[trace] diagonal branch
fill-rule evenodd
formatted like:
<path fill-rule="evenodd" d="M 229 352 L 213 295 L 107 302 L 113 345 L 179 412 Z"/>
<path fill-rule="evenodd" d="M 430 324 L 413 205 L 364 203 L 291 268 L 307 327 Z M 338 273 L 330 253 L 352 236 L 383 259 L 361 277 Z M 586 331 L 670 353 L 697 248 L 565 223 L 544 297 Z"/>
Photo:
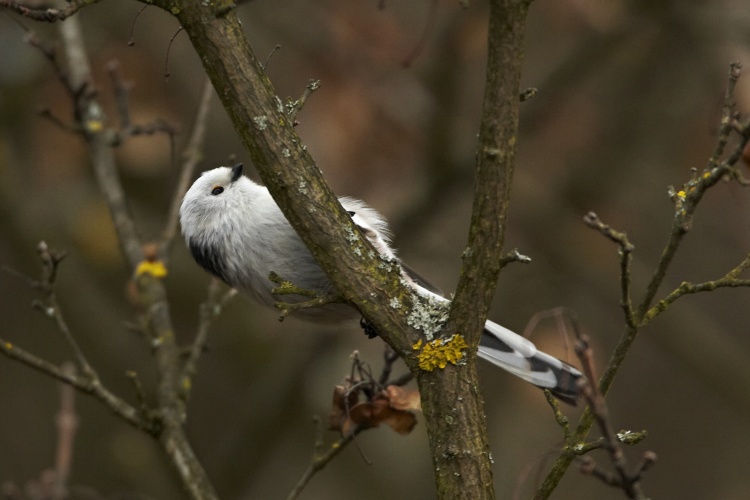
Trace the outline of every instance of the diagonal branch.
<path fill-rule="evenodd" d="M 335 441 L 326 446 L 324 440 L 324 428 L 319 417 L 314 417 L 317 429 L 313 455 L 308 466 L 286 499 L 292 500 L 298 497 L 314 475 L 321 471 L 363 431 L 374 428 L 379 422 L 372 418 L 354 422 L 351 417 L 349 403 L 356 404 L 362 393 L 369 404 L 381 398 L 383 393 L 388 394 L 389 407 L 393 409 L 406 410 L 398 404 L 405 405 L 406 401 L 398 401 L 397 396 L 389 392 L 390 386 L 403 386 L 413 378 L 411 374 L 391 380 L 392 366 L 400 357 L 387 345 L 384 356 L 384 363 L 379 376 L 375 377 L 359 358 L 356 351 L 352 356 L 352 375 L 345 380 L 345 386 L 337 386 L 334 395 L 334 405 L 330 420 L 331 428 L 338 430 L 342 433 Z M 417 391 L 404 391 L 404 398 L 411 407 L 413 400 L 419 400 Z M 338 415 L 342 409 L 336 396 L 341 396 L 346 415 Z M 345 417 L 347 424 L 342 424 L 334 415 Z M 411 431 L 412 425 L 407 432 Z"/>
<path fill-rule="evenodd" d="M 64 21 L 83 8 L 98 2 L 100 0 L 75 0 L 69 1 L 67 7 L 63 9 L 49 8 L 40 8 L 29 6 L 15 0 L 0 0 L 0 7 L 5 7 L 27 18 L 35 21 L 50 22 Z"/>
<path fill-rule="evenodd" d="M 608 474 L 596 467 L 590 457 L 586 457 L 584 464 L 585 470 L 612 486 L 621 488 L 629 498 L 642 500 L 646 499 L 640 484 L 645 466 L 639 466 L 635 473 L 630 473 L 627 466 L 627 462 L 616 433 L 611 423 L 609 412 L 604 395 L 592 381 L 596 379 L 596 374 L 594 369 L 593 354 L 588 337 L 579 334 L 576 344 L 576 352 L 579 358 L 586 377 L 579 380 L 578 382 L 595 420 L 603 435 L 603 447 L 608 452 L 616 474 Z M 656 456 L 652 451 L 644 455 L 644 460 L 649 462 L 649 467 L 655 462 Z"/>
<path fill-rule="evenodd" d="M 200 307 L 200 320 L 197 334 L 189 351 L 188 357 L 183 366 L 179 376 L 181 391 L 180 398 L 187 402 L 189 398 L 192 387 L 192 380 L 197 372 L 197 368 L 198 362 L 205 349 L 210 329 L 213 322 L 221 313 L 224 307 L 238 292 L 234 289 L 230 289 L 220 296 L 221 287 L 220 282 L 216 279 L 212 279 L 208 288 L 208 296 L 206 300 Z"/>
<path fill-rule="evenodd" d="M 730 67 L 723 114 L 716 146 L 705 170 L 699 173 L 693 169 L 690 180 L 679 190 L 670 187 L 669 194 L 676 208 L 668 240 L 640 302 L 633 310 L 632 321 L 627 321 L 628 315 L 626 308 L 626 328 L 610 357 L 598 383 L 598 390 L 606 396 L 620 368 L 638 335 L 640 329 L 672 303 L 684 294 L 710 290 L 720 287 L 750 285 L 750 280 L 739 280 L 738 275 L 750 266 L 750 261 L 746 258 L 722 279 L 697 285 L 683 284 L 655 306 L 652 304 L 679 246 L 692 226 L 692 217 L 705 192 L 720 180 L 726 178 L 737 180 L 740 185 L 744 184 L 736 166 L 743 150 L 750 141 L 750 121 L 739 123 L 733 97 L 733 92 L 740 74 L 740 63 L 732 63 Z M 549 498 L 575 457 L 574 453 L 564 450 L 553 465 L 534 497 L 539 500 Z M 595 221 L 590 221 L 592 226 L 620 245 L 621 273 L 629 270 L 629 250 L 625 256 L 625 233 L 608 232 Z M 591 407 L 587 407 L 573 432 L 573 439 L 582 443 L 595 422 Z M 733 150 L 721 160 L 732 133 L 739 135 L 739 139 Z M 621 276 L 623 299 L 630 286 L 628 276 Z M 650 467 L 650 462 L 644 457 L 644 467 Z"/>
<path fill-rule="evenodd" d="M 407 307 L 395 308 L 390 305 L 393 297 L 406 307 L 413 302 L 411 289 L 401 282 L 398 266 L 386 266 L 368 240 L 360 236 L 349 215 L 341 206 L 296 132 L 281 99 L 277 96 L 259 61 L 249 45 L 232 4 L 225 2 L 210 3 L 179 2 L 180 8 L 174 8 L 174 3 L 160 0 L 154 3 L 177 14 L 181 25 L 189 36 L 224 107 L 233 121 L 263 182 L 287 218 L 330 278 L 336 290 L 368 317 L 381 336 L 400 353 L 409 353 L 415 340 L 413 329 L 406 325 Z"/>
<path fill-rule="evenodd" d="M 635 325 L 635 320 L 631 294 L 631 268 L 632 254 L 634 247 L 628 239 L 627 235 L 623 232 L 618 232 L 602 222 L 594 212 L 589 212 L 584 218 L 584 222 L 590 227 L 597 230 L 613 242 L 617 243 L 619 247 L 620 267 L 621 301 L 621 306 L 624 312 L 626 325 L 631 327 Z"/>
<path fill-rule="evenodd" d="M 681 297 L 685 295 L 703 292 L 712 291 L 718 288 L 735 287 L 750 287 L 750 279 L 740 279 L 738 278 L 741 273 L 750 267 L 750 253 L 742 262 L 724 276 L 716 280 L 695 284 L 688 282 L 684 282 L 658 303 L 648 310 L 643 319 L 644 324 L 649 322 L 654 318 L 663 312 L 674 302 Z"/>
<path fill-rule="evenodd" d="M 670 196 L 675 204 L 675 212 L 669 238 L 658 263 L 646 288 L 646 292 L 637 309 L 636 315 L 638 322 L 642 320 L 651 306 L 669 267 L 683 238 L 692 227 L 692 217 L 706 190 L 714 186 L 718 181 L 734 172 L 736 163 L 739 159 L 743 150 L 750 139 L 750 122 L 738 126 L 733 93 L 740 74 L 741 64 L 733 62 L 730 66 L 717 145 L 708 161 L 708 167 L 699 175 L 695 170 L 689 181 L 679 191 L 669 188 Z M 739 143 L 725 160 L 720 160 L 730 136 L 734 132 L 741 136 Z M 739 175 L 732 175 L 737 180 Z"/>
<path fill-rule="evenodd" d="M 151 418 L 145 418 L 143 414 L 108 390 L 98 379 L 72 374 L 53 364 L 28 352 L 6 340 L 0 338 L 0 351 L 8 357 L 71 386 L 84 393 L 92 395 L 102 402 L 116 414 L 124 420 L 135 427 L 155 435 L 160 428 L 158 420 Z"/>
<path fill-rule="evenodd" d="M 177 233 L 180 206 L 184 195 L 189 187 L 198 165 L 203 158 L 203 149 L 205 141 L 208 117 L 212 98 L 214 91 L 210 81 L 207 77 L 204 82 L 191 134 L 182 156 L 183 160 L 177 184 L 172 199 L 161 239 L 159 255 L 165 263 L 168 259 L 168 251 Z"/>
<path fill-rule="evenodd" d="M 81 33 L 78 17 L 74 16 L 59 26 L 67 59 L 70 90 L 85 89 L 74 102 L 76 119 L 80 125 L 98 182 L 110 211 L 120 244 L 130 269 L 134 269 L 144 258 L 141 242 L 134 223 L 128 212 L 125 194 L 117 173 L 115 156 L 111 148 L 106 126 L 106 117 L 101 106 L 90 89 L 94 87 L 89 63 Z"/>

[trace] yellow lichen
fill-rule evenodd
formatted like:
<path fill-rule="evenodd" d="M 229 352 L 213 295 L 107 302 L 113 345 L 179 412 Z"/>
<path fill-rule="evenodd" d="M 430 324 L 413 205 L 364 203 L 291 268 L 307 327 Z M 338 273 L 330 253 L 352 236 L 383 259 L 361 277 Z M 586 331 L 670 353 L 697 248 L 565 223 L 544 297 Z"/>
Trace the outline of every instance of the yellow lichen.
<path fill-rule="evenodd" d="M 101 132 L 104 127 L 104 123 L 100 120 L 92 119 L 86 122 L 86 129 L 91 133 L 96 133 Z"/>
<path fill-rule="evenodd" d="M 684 190 L 680 190 L 677 194 L 678 197 L 682 199 L 685 199 L 686 197 L 686 192 Z"/>
<path fill-rule="evenodd" d="M 136 276 L 140 276 L 144 274 L 149 274 L 156 278 L 164 278 L 167 274 L 167 270 L 165 266 L 162 261 L 157 260 L 153 261 L 143 260 L 137 267 L 135 272 Z"/>
<path fill-rule="evenodd" d="M 448 363 L 456 364 L 466 356 L 464 350 L 468 348 L 464 338 L 460 334 L 456 334 L 447 339 L 438 339 L 425 343 L 421 339 L 411 347 L 416 351 L 419 351 L 418 355 L 419 367 L 423 370 L 428 371 L 432 371 L 436 368 L 444 369 Z"/>
<path fill-rule="evenodd" d="M 711 177 L 711 173 L 708 171 L 707 171 L 703 173 L 703 179 L 707 179 Z"/>

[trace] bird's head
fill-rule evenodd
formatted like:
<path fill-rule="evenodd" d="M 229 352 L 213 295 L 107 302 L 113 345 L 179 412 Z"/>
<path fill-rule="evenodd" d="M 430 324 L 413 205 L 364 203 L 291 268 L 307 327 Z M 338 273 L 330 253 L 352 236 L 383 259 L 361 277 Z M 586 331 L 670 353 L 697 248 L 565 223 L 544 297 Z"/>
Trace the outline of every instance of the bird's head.
<path fill-rule="evenodd" d="M 243 164 L 239 163 L 232 167 L 220 167 L 204 172 L 193 184 L 184 196 L 180 210 L 180 221 L 186 237 L 190 233 L 208 227 L 215 226 L 217 219 L 224 217 L 229 212 L 236 209 L 243 197 L 240 195 L 249 179 L 242 176 Z"/>

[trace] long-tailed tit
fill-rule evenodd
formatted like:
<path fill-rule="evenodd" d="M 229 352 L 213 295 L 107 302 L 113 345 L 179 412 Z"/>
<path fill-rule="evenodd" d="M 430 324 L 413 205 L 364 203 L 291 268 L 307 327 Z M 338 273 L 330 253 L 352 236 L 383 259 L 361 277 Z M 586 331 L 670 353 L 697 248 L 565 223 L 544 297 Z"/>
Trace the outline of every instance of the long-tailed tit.
<path fill-rule="evenodd" d="M 203 173 L 186 193 L 180 209 L 180 220 L 184 237 L 195 260 L 205 269 L 228 284 L 270 307 L 276 301 L 294 301 L 289 295 L 273 296 L 272 291 L 276 285 L 268 279 L 272 271 L 300 288 L 324 294 L 332 291 L 332 285 L 306 246 L 286 219 L 267 189 L 242 175 L 242 163 L 231 167 L 219 167 Z M 493 322 L 487 320 L 477 353 L 480 357 L 537 386 L 551 390 L 554 395 L 566 402 L 575 403 L 579 391 L 575 382 L 582 374 L 570 365 L 538 350 L 532 342 Z M 403 278 L 420 296 L 447 301 L 409 268 L 398 261 L 391 246 L 387 224 L 382 216 L 359 200 L 345 197 L 339 201 L 382 257 L 401 265 Z M 292 314 L 303 319 L 334 322 L 358 317 L 358 312 L 347 304 L 335 303 L 322 306 L 295 310 Z"/>

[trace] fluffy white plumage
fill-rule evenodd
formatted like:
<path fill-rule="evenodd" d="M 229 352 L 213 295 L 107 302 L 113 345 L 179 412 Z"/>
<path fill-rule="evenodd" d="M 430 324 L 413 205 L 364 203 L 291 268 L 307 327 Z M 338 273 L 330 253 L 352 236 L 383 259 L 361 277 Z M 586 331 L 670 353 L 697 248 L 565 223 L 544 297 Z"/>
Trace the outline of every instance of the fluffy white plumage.
<path fill-rule="evenodd" d="M 305 245 L 288 222 L 266 188 L 242 176 L 242 164 L 231 167 L 219 167 L 203 173 L 185 194 L 180 211 L 180 220 L 185 240 L 194 258 L 202 267 L 228 284 L 268 306 L 279 300 L 305 300 L 294 296 L 274 297 L 271 292 L 276 285 L 267 278 L 272 271 L 301 288 L 323 293 L 331 291 L 332 285 Z M 493 322 L 487 321 L 478 352 L 480 357 L 537 386 L 550 389 L 559 399 L 574 404 L 578 395 L 576 381 L 582 374 L 570 365 L 539 351 L 532 342 Z M 390 244 L 390 232 L 382 216 L 359 200 L 343 197 L 340 202 L 373 245 L 384 256 L 395 259 L 395 253 Z M 338 321 L 358 318 L 358 312 L 345 304 L 330 304 L 321 307 L 300 309 L 293 314 L 303 319 L 318 321 Z M 443 300 L 429 285 L 406 266 L 402 266 L 404 277 L 418 293 Z"/>

